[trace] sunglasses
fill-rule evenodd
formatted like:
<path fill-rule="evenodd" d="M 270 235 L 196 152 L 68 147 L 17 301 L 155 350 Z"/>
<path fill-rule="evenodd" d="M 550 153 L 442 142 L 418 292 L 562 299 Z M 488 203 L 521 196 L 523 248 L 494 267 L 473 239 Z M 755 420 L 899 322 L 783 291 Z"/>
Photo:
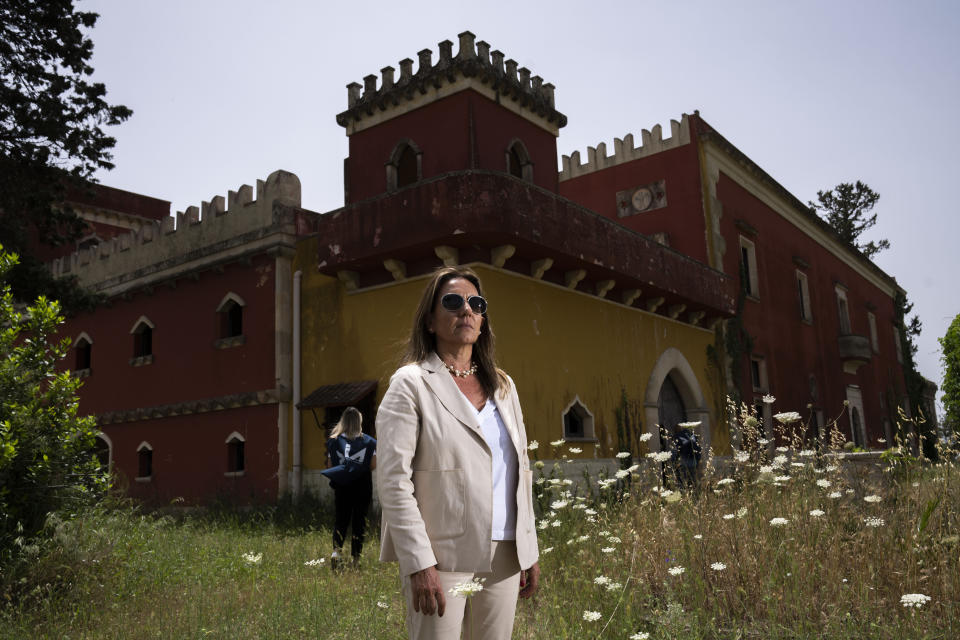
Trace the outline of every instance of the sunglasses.
<path fill-rule="evenodd" d="M 485 314 L 487 307 L 487 301 L 482 297 L 477 295 L 471 296 L 465 299 L 462 295 L 455 293 L 447 293 L 441 297 L 440 301 L 443 308 L 449 311 L 454 312 L 459 311 L 466 303 L 475 314 L 481 315 Z"/>

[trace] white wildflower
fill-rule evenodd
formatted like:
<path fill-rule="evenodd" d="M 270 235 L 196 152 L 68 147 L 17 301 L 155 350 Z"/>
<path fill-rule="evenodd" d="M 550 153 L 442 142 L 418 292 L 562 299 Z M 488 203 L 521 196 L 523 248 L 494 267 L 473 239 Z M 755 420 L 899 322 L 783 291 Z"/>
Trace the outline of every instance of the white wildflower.
<path fill-rule="evenodd" d="M 747 507 L 743 507 L 738 510 L 736 514 L 737 519 L 741 519 L 747 515 L 748 511 Z"/>
<path fill-rule="evenodd" d="M 637 632 L 629 636 L 629 640 L 649 640 L 650 636 L 648 632 Z"/>
<path fill-rule="evenodd" d="M 832 483 L 829 480 L 825 479 L 819 479 L 815 482 L 817 486 L 825 489 L 830 487 Z"/>
<path fill-rule="evenodd" d="M 842 493 L 838 491 L 834 491 L 829 494 L 828 497 L 832 499 L 838 499 L 842 497 Z"/>
<path fill-rule="evenodd" d="M 700 534 L 695 534 L 694 533 L 693 538 L 697 540 L 702 540 L 703 538 L 704 537 Z"/>
<path fill-rule="evenodd" d="M 900 601 L 903 606 L 910 608 L 910 607 L 919 608 L 924 604 L 930 601 L 932 597 L 919 593 L 914 593 L 902 595 Z"/>
<path fill-rule="evenodd" d="M 880 496 L 874 495 L 869 495 L 864 497 L 864 501 L 870 503 L 878 503 L 882 500 Z"/>
<path fill-rule="evenodd" d="M 483 589 L 482 579 L 473 578 L 474 579 L 456 584 L 449 591 L 449 593 L 456 597 L 461 597 L 468 598 L 479 592 Z"/>
<path fill-rule="evenodd" d="M 626 451 L 622 451 L 617 453 L 615 457 L 619 459 L 625 459 L 631 457 L 631 453 Z"/>
<path fill-rule="evenodd" d="M 640 442 L 645 442 L 649 441 L 652 437 L 651 433 L 646 432 L 646 433 L 641 434 L 639 437 Z"/>
<path fill-rule="evenodd" d="M 595 510 L 588 508 L 584 511 L 585 514 L 589 516 L 593 516 L 597 514 Z"/>
<path fill-rule="evenodd" d="M 634 464 L 629 467 L 625 470 L 627 471 L 631 473 L 632 473 L 638 470 L 640 466 L 639 464 Z"/>
<path fill-rule="evenodd" d="M 606 553 L 611 553 L 617 550 L 613 547 L 605 547 L 601 549 L 601 552 Z"/>
<path fill-rule="evenodd" d="M 551 553 L 554 549 L 555 548 L 551 546 L 543 550 L 542 553 L 545 554 Z"/>
<path fill-rule="evenodd" d="M 606 586 L 607 591 L 616 591 L 622 589 L 623 585 L 621 583 L 617 582 L 612 582 Z"/>
<path fill-rule="evenodd" d="M 647 457 L 652 459 L 656 462 L 661 463 L 669 461 L 672 457 L 672 453 L 668 451 L 663 451 L 661 452 L 653 452 L 646 454 Z"/>
<path fill-rule="evenodd" d="M 260 563 L 262 559 L 262 553 L 255 554 L 252 552 L 248 552 L 241 555 L 245 562 L 249 564 L 255 565 Z"/>
<path fill-rule="evenodd" d="M 722 486 L 730 484 L 734 484 L 735 480 L 731 478 L 723 478 L 717 482 L 717 486 Z"/>
<path fill-rule="evenodd" d="M 545 465 L 543 461 L 537 460 L 534 464 L 535 468 L 539 469 L 543 469 Z"/>
<path fill-rule="evenodd" d="M 763 396 L 762 401 L 767 404 L 772 404 L 774 403 L 776 399 L 773 395 L 768 394 Z"/>
<path fill-rule="evenodd" d="M 773 415 L 774 419 L 784 424 L 788 424 L 799 421 L 802 419 L 799 413 L 795 412 L 784 412 Z"/>
<path fill-rule="evenodd" d="M 590 536 L 586 535 L 582 535 L 577 538 L 578 543 L 579 542 L 584 542 L 588 540 L 589 540 Z"/>
<path fill-rule="evenodd" d="M 582 618 L 583 620 L 591 622 L 599 620 L 602 616 L 599 611 L 595 611 L 585 610 L 583 613 Z"/>
<path fill-rule="evenodd" d="M 382 609 L 387 609 L 389 608 L 389 604 L 383 601 L 377 601 L 376 606 Z"/>
<path fill-rule="evenodd" d="M 743 451 L 736 452 L 734 457 L 736 461 L 741 463 L 748 462 L 750 458 L 750 453 Z"/>
<path fill-rule="evenodd" d="M 805 463 L 801 462 L 791 462 L 791 466 L 794 467 L 799 467 L 801 468 L 806 466 Z"/>
<path fill-rule="evenodd" d="M 603 530 L 598 533 L 598 535 L 601 537 L 605 537 L 611 535 L 611 532 L 607 530 Z"/>
<path fill-rule="evenodd" d="M 303 565 L 310 567 L 315 567 L 323 565 L 325 561 L 325 558 L 319 558 L 321 559 L 316 559 L 305 561 Z"/>
<path fill-rule="evenodd" d="M 809 512 L 810 517 L 820 517 L 824 515 L 826 513 L 822 510 L 818 509 L 814 509 Z"/>
<path fill-rule="evenodd" d="M 567 478 L 568 479 L 563 479 L 561 483 L 562 484 L 565 486 L 569 486 L 573 484 L 573 482 L 571 479 Z"/>
<path fill-rule="evenodd" d="M 722 571 L 726 569 L 728 567 L 723 563 L 719 562 L 715 562 L 710 565 L 712 570 L 717 571 Z"/>
<path fill-rule="evenodd" d="M 556 440 L 550 442 L 551 446 L 557 447 L 561 446 L 566 442 L 562 439 L 558 440 Z"/>
<path fill-rule="evenodd" d="M 534 451 L 538 449 L 539 444 L 537 440 L 534 440 L 529 442 L 528 446 L 528 450 L 530 451 Z"/>
<path fill-rule="evenodd" d="M 587 509 L 586 505 L 582 503 L 577 503 L 572 506 L 572 509 L 577 510 L 583 510 Z"/>
<path fill-rule="evenodd" d="M 785 518 L 781 517 L 773 517 L 769 522 L 770 526 L 779 527 L 786 526 L 789 522 L 789 520 Z"/>
<path fill-rule="evenodd" d="M 577 447 L 570 447 L 569 452 L 573 454 L 577 454 L 582 453 L 582 449 Z"/>
<path fill-rule="evenodd" d="M 607 541 L 612 544 L 618 544 L 622 543 L 622 539 L 616 536 L 607 536 Z"/>
<path fill-rule="evenodd" d="M 618 470 L 615 474 L 616 479 L 624 479 L 630 476 L 630 472 L 626 470 L 620 469 L 622 470 Z"/>
<path fill-rule="evenodd" d="M 786 475 L 779 475 L 774 478 L 774 481 L 780 483 L 788 482 L 791 478 L 790 476 Z"/>
<path fill-rule="evenodd" d="M 567 506 L 568 502 L 563 500 L 559 500 L 551 503 L 551 509 L 558 510 L 563 508 Z"/>
<path fill-rule="evenodd" d="M 678 426 L 682 428 L 691 429 L 700 426 L 701 421 L 693 421 L 689 422 L 684 422 L 678 423 Z"/>
<path fill-rule="evenodd" d="M 617 482 L 616 478 L 608 478 L 606 479 L 602 479 L 597 482 L 598 486 L 602 489 L 606 489 L 613 485 Z"/>
<path fill-rule="evenodd" d="M 727 513 L 721 517 L 725 520 L 731 520 L 735 518 L 736 517 L 734 513 Z"/>
<path fill-rule="evenodd" d="M 677 566 L 675 567 L 671 567 L 668 571 L 669 575 L 678 576 L 685 572 L 685 568 L 681 566 Z"/>
<path fill-rule="evenodd" d="M 837 471 L 839 467 L 836 465 L 829 465 L 825 467 L 826 471 L 831 473 Z"/>
<path fill-rule="evenodd" d="M 801 457 L 814 457 L 816 452 L 814 450 L 804 449 L 805 450 L 802 450 L 797 454 Z"/>
<path fill-rule="evenodd" d="M 774 469 L 775 468 L 771 465 L 761 465 L 759 468 L 759 472 L 762 474 L 772 474 Z"/>
<path fill-rule="evenodd" d="M 779 446 L 781 447 L 777 447 L 776 450 L 777 451 L 781 453 L 785 453 L 789 450 L 788 447 L 784 446 Z"/>
<path fill-rule="evenodd" d="M 885 525 L 885 520 L 881 518 L 877 517 L 868 517 L 864 518 L 864 522 L 867 527 L 876 528 L 881 527 Z"/>
<path fill-rule="evenodd" d="M 555 520 L 551 523 L 551 527 L 557 527 L 561 526 L 561 522 L 559 520 Z"/>
<path fill-rule="evenodd" d="M 775 468 L 783 467 L 788 461 L 786 456 L 781 454 L 774 457 L 772 464 Z"/>
<path fill-rule="evenodd" d="M 594 584 L 603 586 L 608 584 L 612 581 L 608 577 L 601 575 L 594 578 Z"/>

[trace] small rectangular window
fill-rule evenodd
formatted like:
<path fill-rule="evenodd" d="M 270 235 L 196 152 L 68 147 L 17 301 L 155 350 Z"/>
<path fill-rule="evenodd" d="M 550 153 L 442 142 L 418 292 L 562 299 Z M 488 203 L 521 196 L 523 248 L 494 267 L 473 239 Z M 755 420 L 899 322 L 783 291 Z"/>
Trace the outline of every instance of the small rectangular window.
<path fill-rule="evenodd" d="M 740 235 L 741 255 L 741 274 L 744 279 L 743 284 L 747 294 L 755 298 L 759 296 L 759 287 L 755 246 L 753 242 Z"/>
<path fill-rule="evenodd" d="M 848 304 L 845 288 L 838 286 L 835 289 L 837 301 L 840 330 L 840 335 L 847 335 L 851 334 L 851 327 Z"/>
<path fill-rule="evenodd" d="M 800 312 L 801 319 L 808 322 L 812 320 L 812 315 L 808 284 L 808 279 L 806 274 L 798 270 L 796 271 L 798 292 Z"/>
<path fill-rule="evenodd" d="M 753 391 L 767 393 L 767 376 L 765 362 L 763 358 L 759 357 L 753 357 L 750 362 L 751 380 Z"/>
<path fill-rule="evenodd" d="M 879 345 L 877 329 L 876 318 L 874 314 L 868 311 L 867 315 L 869 327 L 871 344 L 874 353 L 879 353 Z"/>
<path fill-rule="evenodd" d="M 134 334 L 134 357 L 139 358 L 152 355 L 152 329 L 145 324 L 141 324 Z"/>

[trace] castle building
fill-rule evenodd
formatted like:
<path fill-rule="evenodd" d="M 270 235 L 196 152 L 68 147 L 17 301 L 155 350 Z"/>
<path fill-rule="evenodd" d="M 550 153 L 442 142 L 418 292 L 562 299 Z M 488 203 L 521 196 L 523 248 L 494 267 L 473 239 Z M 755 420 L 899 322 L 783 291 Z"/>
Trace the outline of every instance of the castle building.
<path fill-rule="evenodd" d="M 440 265 L 470 265 L 483 280 L 500 363 L 518 385 L 529 439 L 541 442 L 540 457 L 551 457 L 550 440 L 578 443 L 581 460 L 611 459 L 617 451 L 659 449 L 658 437 L 641 446 L 640 436 L 683 421 L 697 422 L 704 443 L 723 455 L 736 437 L 726 425 L 725 398 L 729 392 L 759 406 L 769 426 L 772 418 L 762 395 L 776 394 L 778 411 L 811 409 L 811 442 L 835 414 L 851 440 L 869 448 L 885 436 L 904 387 L 895 349 L 893 297 L 899 290 L 895 281 L 841 241 L 797 200 L 694 113 L 672 123 L 669 139 L 657 127 L 644 132 L 639 147 L 627 135 L 608 157 L 603 144 L 589 150 L 585 164 L 575 151 L 557 172 L 557 137 L 567 118 L 555 108 L 554 87 L 465 31 L 457 44 L 441 41 L 436 62 L 430 50 L 419 51 L 417 70 L 410 58 L 347 87 L 347 109 L 335 117 L 349 137 L 343 208 L 320 214 L 301 207 L 299 178 L 283 171 L 202 204 L 174 216 L 153 214 L 163 202 L 106 189 L 78 212 L 96 225 L 96 239 L 51 262 L 55 274 L 72 274 L 108 298 L 104 307 L 69 319 L 63 333 L 75 340 L 70 368 L 85 377 L 80 410 L 97 415 L 105 455 L 135 496 L 154 501 L 211 499 L 262 500 L 322 487 L 326 432 L 346 405 L 360 407 L 365 430 L 376 435 L 375 409 L 399 360 L 420 292 L 431 272 Z"/>

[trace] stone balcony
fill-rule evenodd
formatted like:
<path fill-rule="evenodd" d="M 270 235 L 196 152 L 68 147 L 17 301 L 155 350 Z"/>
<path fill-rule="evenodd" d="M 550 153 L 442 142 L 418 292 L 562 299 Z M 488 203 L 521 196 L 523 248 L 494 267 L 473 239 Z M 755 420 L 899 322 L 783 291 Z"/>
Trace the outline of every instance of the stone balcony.
<path fill-rule="evenodd" d="M 839 335 L 838 342 L 839 354 L 844 372 L 852 374 L 855 374 L 858 369 L 869 362 L 872 356 L 872 351 L 869 339 L 865 336 L 853 334 Z"/>

